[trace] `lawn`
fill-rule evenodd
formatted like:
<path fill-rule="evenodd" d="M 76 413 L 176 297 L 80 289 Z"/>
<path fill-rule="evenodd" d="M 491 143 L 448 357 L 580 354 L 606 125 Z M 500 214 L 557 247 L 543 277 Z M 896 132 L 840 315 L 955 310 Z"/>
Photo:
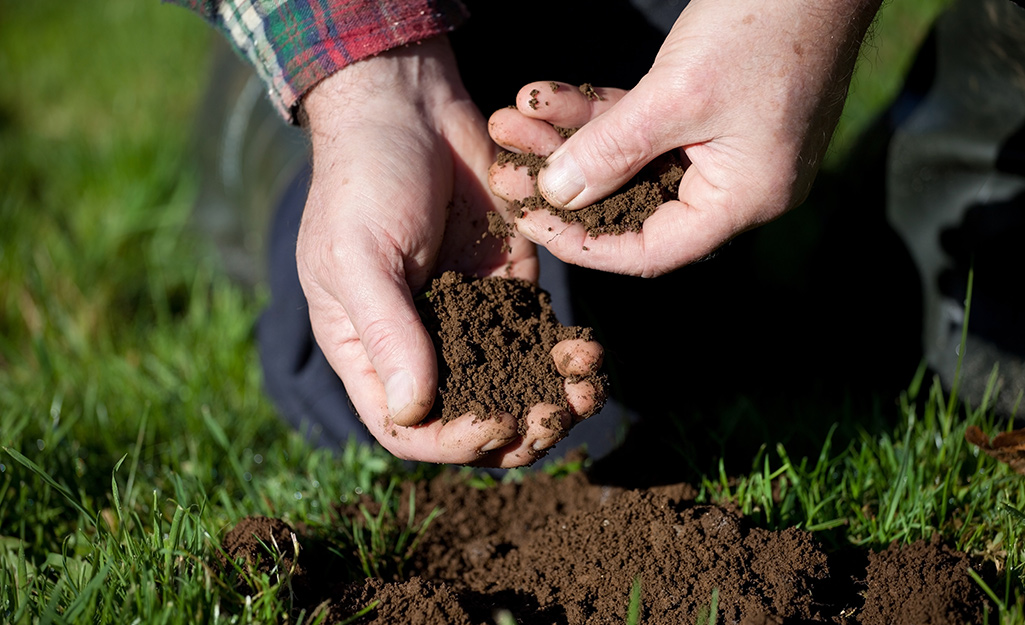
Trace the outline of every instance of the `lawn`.
<path fill-rule="evenodd" d="M 199 177 L 189 156 L 195 110 L 204 82 L 213 33 L 187 11 L 155 2 L 112 0 L 102 3 L 4 2 L 0 31 L 0 207 L 0 555 L 0 621 L 15 623 L 129 622 L 154 623 L 309 621 L 311 615 L 291 613 L 282 576 L 253 576 L 248 593 L 223 580 L 214 564 L 224 532 L 245 515 L 263 514 L 318 528 L 333 542 L 345 574 L 357 579 L 406 545 L 416 530 L 401 523 L 370 523 L 366 533 L 334 512 L 368 495 L 394 503 L 393 484 L 435 472 L 405 467 L 377 449 L 352 445 L 336 451 L 312 448 L 280 422 L 263 392 L 252 330 L 265 294 L 237 287 L 223 275 L 210 248 L 188 225 Z M 929 379 L 918 376 L 899 397 L 881 398 L 878 409 L 896 426 L 857 433 L 806 457 L 791 457 L 784 446 L 764 449 L 751 462 L 749 475 L 710 471 L 693 479 L 700 502 L 732 502 L 758 526 L 773 529 L 797 526 L 844 543 L 880 547 L 941 535 L 948 542 L 995 565 L 999 575 L 986 588 L 1003 623 L 1025 623 L 1021 537 L 1025 514 L 1025 488 L 1019 476 L 963 441 L 968 423 L 997 431 L 986 405 L 965 406 Z M 828 165 L 839 163 L 858 134 L 892 96 L 929 21 L 944 2 L 888 3 L 865 52 Z M 848 426 L 876 415 L 837 414 L 826 417 Z"/>

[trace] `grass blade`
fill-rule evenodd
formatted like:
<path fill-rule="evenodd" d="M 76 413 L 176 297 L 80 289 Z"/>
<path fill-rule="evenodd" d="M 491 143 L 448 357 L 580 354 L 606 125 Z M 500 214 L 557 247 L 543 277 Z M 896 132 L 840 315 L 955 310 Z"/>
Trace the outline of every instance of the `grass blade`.
<path fill-rule="evenodd" d="M 55 480 L 45 471 L 31 460 L 14 449 L 5 446 L 0 448 L 6 452 L 15 460 L 34 473 L 67 499 L 69 503 L 83 515 L 88 518 L 93 525 L 96 525 L 93 520 L 94 514 L 87 510 L 84 506 L 66 487 L 60 484 Z"/>
<path fill-rule="evenodd" d="M 627 617 L 626 621 L 627 625 L 637 625 L 640 623 L 642 592 L 642 585 L 640 575 L 636 575 L 634 579 L 631 588 L 627 613 Z"/>

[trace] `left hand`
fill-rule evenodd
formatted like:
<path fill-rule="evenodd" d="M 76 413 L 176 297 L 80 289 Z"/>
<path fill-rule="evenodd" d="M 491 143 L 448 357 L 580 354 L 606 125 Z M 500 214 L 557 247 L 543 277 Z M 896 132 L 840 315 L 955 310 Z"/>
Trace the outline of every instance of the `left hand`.
<path fill-rule="evenodd" d="M 487 227 L 487 211 L 501 209 L 487 188 L 485 174 L 497 151 L 486 132 L 484 119 L 463 88 L 448 41 L 439 37 L 352 64 L 317 85 L 304 100 L 313 146 L 313 176 L 297 243 L 297 269 L 308 303 L 313 332 L 329 363 L 342 380 L 362 421 L 381 445 L 400 458 L 429 462 L 478 464 L 509 467 L 530 463 L 593 407 L 594 401 L 566 380 L 567 400 L 574 413 L 543 403 L 530 408 L 523 432 L 510 412 L 482 416 L 468 413 L 445 424 L 438 420 L 424 422 L 437 392 L 438 378 L 435 349 L 415 310 L 413 295 L 434 275 L 449 269 L 480 276 L 499 275 L 536 280 L 538 271 L 535 246 L 519 237 L 506 250 L 493 236 L 480 240 Z M 557 410 L 564 420 L 555 431 L 543 424 Z M 591 344 L 592 362 L 598 358 L 597 344 Z"/>

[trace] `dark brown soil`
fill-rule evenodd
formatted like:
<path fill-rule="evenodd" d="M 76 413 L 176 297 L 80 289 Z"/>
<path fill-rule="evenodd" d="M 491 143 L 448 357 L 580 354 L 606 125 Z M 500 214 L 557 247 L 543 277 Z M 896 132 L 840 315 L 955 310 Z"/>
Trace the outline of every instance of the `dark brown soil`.
<path fill-rule="evenodd" d="M 297 564 L 296 549 L 297 542 L 293 540 L 294 530 L 282 520 L 260 516 L 245 517 L 230 531 L 226 534 L 222 543 L 223 555 L 220 559 L 221 566 L 233 576 L 237 576 L 236 585 L 240 592 L 247 594 L 254 591 L 249 582 L 252 576 L 266 575 L 271 582 L 280 582 L 279 575 L 286 574 L 300 581 L 306 578 L 306 570 Z M 240 563 L 240 569 L 236 570 L 228 564 L 228 559 Z"/>
<path fill-rule="evenodd" d="M 581 223 L 593 239 L 602 235 L 616 235 L 628 232 L 640 232 L 646 219 L 661 205 L 668 201 L 677 199 L 679 187 L 685 168 L 684 163 L 676 151 L 657 157 L 618 191 L 601 201 L 579 210 L 558 209 L 549 204 L 535 187 L 534 194 L 523 200 L 510 203 L 510 210 L 516 212 L 546 209 L 567 223 Z M 519 154 L 505 152 L 499 154 L 498 163 L 511 163 L 516 167 L 527 167 L 529 175 L 536 180 L 537 173 L 546 165 L 544 157 L 529 153 Z M 560 128 L 561 135 L 568 136 L 574 131 Z"/>
<path fill-rule="evenodd" d="M 521 625 L 546 624 L 625 623 L 633 580 L 642 584 L 641 623 L 654 625 L 705 622 L 714 595 L 717 599 L 716 623 L 770 624 L 827 623 L 839 625 L 906 625 L 982 623 L 985 597 L 968 575 L 969 557 L 935 541 L 890 547 L 878 553 L 867 550 L 828 554 L 812 534 L 794 528 L 777 532 L 750 526 L 737 512 L 692 502 L 695 490 L 685 485 L 636 490 L 590 484 L 583 473 L 559 480 L 539 474 L 522 483 L 480 490 L 449 474 L 415 485 L 418 515 L 439 506 L 443 511 L 427 530 L 402 579 L 340 581 L 296 608 L 326 604 L 330 622 L 343 619 L 376 600 L 378 605 L 358 623 L 493 624 L 496 610 L 508 610 Z M 224 540 L 237 542 L 244 532 L 275 531 L 274 527 L 245 521 Z M 329 552 L 300 549 L 299 563 L 315 567 Z"/>
<path fill-rule="evenodd" d="M 592 339 L 592 331 L 587 328 L 560 325 L 552 309 L 548 293 L 529 281 L 499 277 L 475 279 L 453 272 L 447 272 L 432 282 L 428 291 L 417 300 L 417 307 L 424 324 L 434 341 L 439 360 L 439 392 L 432 410 L 433 417 L 448 421 L 470 412 L 483 419 L 501 412 L 509 412 L 522 423 L 529 409 L 540 402 L 569 408 L 564 391 L 564 379 L 558 372 L 550 352 L 558 341 L 575 338 Z M 601 407 L 605 396 L 606 378 L 597 371 L 586 377 L 598 393 L 596 411 Z"/>

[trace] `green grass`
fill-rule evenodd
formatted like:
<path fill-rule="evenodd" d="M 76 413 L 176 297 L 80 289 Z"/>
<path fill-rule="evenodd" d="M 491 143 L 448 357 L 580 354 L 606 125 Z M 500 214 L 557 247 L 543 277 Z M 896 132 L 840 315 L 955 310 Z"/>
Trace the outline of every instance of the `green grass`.
<path fill-rule="evenodd" d="M 281 424 L 263 393 L 251 332 L 262 298 L 230 284 L 187 224 L 197 182 L 189 157 L 189 138 L 212 33 L 186 11 L 152 2 L 113 0 L 105 3 L 3 2 L 0 28 L 0 279 L 0 621 L 15 623 L 116 622 L 174 623 L 282 621 L 290 611 L 287 571 L 248 578 L 252 593 L 243 597 L 211 567 L 225 529 L 246 514 L 268 514 L 308 524 L 335 550 L 345 576 L 399 571 L 423 527 L 399 516 L 394 480 L 404 476 L 396 462 L 372 449 L 351 445 L 339 454 L 314 449 Z M 783 447 L 762 450 L 748 476 L 707 475 L 701 484 L 705 500 L 731 500 L 766 527 L 801 526 L 836 544 L 856 543 L 874 547 L 940 534 L 962 549 L 994 560 L 1006 574 L 988 587 L 1005 623 L 1025 623 L 1022 589 L 1025 487 L 1018 476 L 963 442 L 964 427 L 973 422 L 995 431 L 987 406 L 966 407 L 930 380 L 917 378 L 893 409 L 903 417 L 899 427 L 834 448 L 828 440 L 817 457 L 791 458 Z M 838 151 L 894 92 L 914 41 L 941 2 L 888 4 L 859 72 L 838 141 Z M 336 518 L 332 508 L 369 492 L 382 506 L 359 523 Z M 293 622 L 316 622 L 313 614 L 290 615 Z"/>

